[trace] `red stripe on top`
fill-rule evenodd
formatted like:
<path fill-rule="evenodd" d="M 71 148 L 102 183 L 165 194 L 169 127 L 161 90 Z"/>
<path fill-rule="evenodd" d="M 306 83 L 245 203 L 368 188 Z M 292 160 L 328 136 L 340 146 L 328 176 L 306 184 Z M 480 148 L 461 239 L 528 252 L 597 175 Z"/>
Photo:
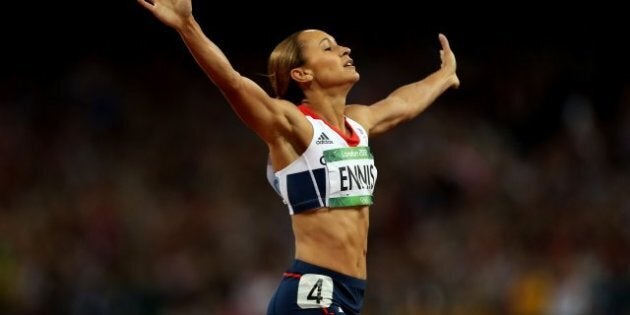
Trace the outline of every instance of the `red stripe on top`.
<path fill-rule="evenodd" d="M 351 125 L 347 121 L 344 116 L 344 122 L 347 129 L 350 133 L 349 137 L 335 126 L 331 125 L 330 123 L 323 119 L 304 104 L 298 106 L 298 109 L 304 114 L 311 117 L 316 119 L 321 120 L 325 123 L 345 140 L 350 147 L 354 147 L 358 145 L 360 140 L 357 134 L 353 129 Z"/>
<path fill-rule="evenodd" d="M 284 272 L 283 276 L 286 277 L 296 278 L 300 278 L 301 276 L 301 274 L 292 273 L 286 272 Z"/>

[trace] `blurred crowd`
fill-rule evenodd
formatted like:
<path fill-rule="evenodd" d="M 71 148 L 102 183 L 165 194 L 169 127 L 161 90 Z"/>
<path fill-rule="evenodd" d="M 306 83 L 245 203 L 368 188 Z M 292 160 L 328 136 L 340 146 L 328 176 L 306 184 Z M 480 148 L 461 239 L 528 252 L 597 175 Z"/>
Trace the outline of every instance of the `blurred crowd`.
<path fill-rule="evenodd" d="M 77 61 L 59 77 L 38 77 L 35 85 L 22 85 L 20 78 L 2 78 L 0 90 L 0 314 L 235 315 L 264 315 L 267 302 L 294 255 L 289 213 L 265 179 L 266 147 L 233 113 L 216 88 L 194 67 L 155 58 L 133 68 L 96 57 Z M 372 214 L 368 256 L 368 286 L 363 314 L 413 315 L 417 314 L 472 315 L 630 315 L 630 82 L 619 82 L 599 88 L 590 84 L 600 76 L 593 65 L 586 75 L 582 58 L 558 51 L 526 55 L 508 64 L 478 59 L 474 55 L 460 56 L 461 89 L 448 92 L 418 118 L 371 142 L 379 171 Z M 390 63 L 364 61 L 358 68 L 364 77 L 350 96 L 357 102 L 375 101 L 404 79 L 415 80 L 429 73 L 412 72 L 403 53 Z"/>

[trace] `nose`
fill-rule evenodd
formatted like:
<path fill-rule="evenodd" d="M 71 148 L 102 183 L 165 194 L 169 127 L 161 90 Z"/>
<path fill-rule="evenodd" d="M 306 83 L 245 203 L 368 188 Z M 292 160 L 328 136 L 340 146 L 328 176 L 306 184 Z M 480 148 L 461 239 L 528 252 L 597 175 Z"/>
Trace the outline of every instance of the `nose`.
<path fill-rule="evenodd" d="M 341 56 L 345 56 L 350 55 L 351 51 L 351 49 L 347 47 L 343 46 L 341 46 L 341 52 L 342 52 Z"/>

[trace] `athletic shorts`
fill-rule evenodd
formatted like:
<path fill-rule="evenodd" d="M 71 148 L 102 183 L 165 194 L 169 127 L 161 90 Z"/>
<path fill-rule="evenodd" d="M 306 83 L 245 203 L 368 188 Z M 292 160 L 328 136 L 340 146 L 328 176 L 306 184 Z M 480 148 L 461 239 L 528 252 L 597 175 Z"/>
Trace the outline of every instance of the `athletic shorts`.
<path fill-rule="evenodd" d="M 267 315 L 306 315 L 311 314 L 324 315 L 328 314 L 359 315 L 362 307 L 366 281 L 310 264 L 296 259 L 284 275 L 280 284 L 269 304 Z"/>

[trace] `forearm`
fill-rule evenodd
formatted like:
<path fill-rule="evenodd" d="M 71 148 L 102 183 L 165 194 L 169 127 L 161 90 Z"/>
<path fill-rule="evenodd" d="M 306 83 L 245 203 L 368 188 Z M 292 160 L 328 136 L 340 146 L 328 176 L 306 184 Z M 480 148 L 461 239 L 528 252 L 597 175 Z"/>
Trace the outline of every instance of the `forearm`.
<path fill-rule="evenodd" d="M 185 19 L 175 28 L 198 64 L 215 85 L 219 88 L 236 113 L 248 126 L 256 131 L 263 139 L 268 139 L 273 128 L 268 127 L 277 123 L 279 109 L 276 102 L 256 83 L 250 79 L 239 74 L 232 66 L 228 59 L 217 45 L 212 42 L 203 32 L 200 26 L 191 15 Z"/>
<path fill-rule="evenodd" d="M 200 26 L 195 19 L 191 16 L 177 31 L 195 60 L 205 73 L 220 89 L 224 91 L 230 87 L 234 87 L 240 77 L 239 73 L 235 71 L 227 58 L 218 46 L 211 41 L 203 32 Z"/>
<path fill-rule="evenodd" d="M 442 67 L 442 68 L 426 77 L 422 80 L 400 87 L 391 93 L 384 99 L 370 106 L 355 106 L 348 109 L 354 119 L 360 121 L 369 130 L 371 137 L 384 133 L 403 122 L 411 120 L 420 114 L 442 94 L 451 87 L 458 87 L 459 81 L 453 70 Z"/>
<path fill-rule="evenodd" d="M 420 81 L 405 85 L 392 92 L 388 97 L 396 99 L 400 102 L 395 102 L 405 107 L 404 111 L 409 116 L 406 118 L 411 119 L 423 111 L 438 98 L 438 97 L 455 84 L 456 77 L 455 73 L 444 68 L 441 68 Z"/>

